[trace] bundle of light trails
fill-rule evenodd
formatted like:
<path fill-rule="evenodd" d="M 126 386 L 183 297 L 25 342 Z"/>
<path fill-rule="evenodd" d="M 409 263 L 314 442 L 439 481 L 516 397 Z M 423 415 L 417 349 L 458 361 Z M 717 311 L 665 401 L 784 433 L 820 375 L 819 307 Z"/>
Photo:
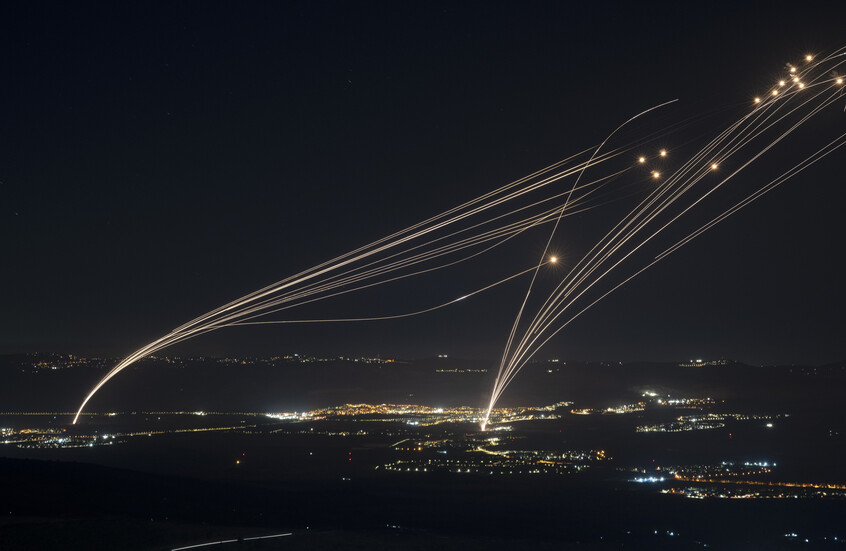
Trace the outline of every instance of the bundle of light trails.
<path fill-rule="evenodd" d="M 346 323 L 389 320 L 431 314 L 505 284 L 525 286 L 510 329 L 503 328 L 505 343 L 481 429 L 486 429 L 491 410 L 520 371 L 551 339 L 592 306 L 738 211 L 846 144 L 846 133 L 818 131 L 810 121 L 841 114 L 833 108 L 843 98 L 846 87 L 839 72 L 846 61 L 846 47 L 827 55 L 806 55 L 800 63 L 785 65 L 783 76 L 763 95 L 742 103 L 732 121 L 713 123 L 714 115 L 695 116 L 656 129 L 640 130 L 657 114 L 676 106 L 676 99 L 652 106 L 625 121 L 599 144 L 395 233 L 276 282 L 193 319 L 129 354 L 112 368 L 86 395 L 72 423 L 76 423 L 85 406 L 108 381 L 137 361 L 173 345 L 221 329 L 247 325 Z M 375 292 L 394 284 L 426 285 L 427 278 L 499 255 L 504 257 L 498 264 L 511 270 L 433 303 L 404 311 L 324 318 L 303 316 L 311 304 L 356 293 Z M 582 229 L 568 226 L 570 217 L 591 217 L 602 211 L 620 212 L 579 259 L 558 259 L 553 245 Z M 541 252 L 540 258 L 515 270 L 510 260 L 515 244 L 525 247 L 528 242 Z M 749 174 L 761 158 L 768 158 L 767 166 L 782 163 L 776 174 Z M 552 270 L 553 284 L 538 275 Z M 693 129 L 702 139 L 689 139 Z"/>

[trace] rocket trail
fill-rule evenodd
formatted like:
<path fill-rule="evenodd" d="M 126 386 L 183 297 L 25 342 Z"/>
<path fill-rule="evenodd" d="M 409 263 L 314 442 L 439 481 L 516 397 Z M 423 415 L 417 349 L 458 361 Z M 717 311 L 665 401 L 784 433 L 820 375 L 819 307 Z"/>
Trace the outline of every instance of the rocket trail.
<path fill-rule="evenodd" d="M 843 49 L 816 61 L 810 60 L 802 70 L 793 70 L 789 86 L 786 79 L 778 84 L 767 99 L 755 98 L 753 109 L 716 136 L 659 184 L 655 190 L 601 238 L 549 295 L 522 333 L 515 347 L 504 361 L 495 381 L 488 406 L 489 413 L 506 388 L 525 364 L 555 335 L 585 311 L 644 271 L 785 181 L 838 149 L 842 144 L 843 135 L 837 138 L 723 212 L 656 255 L 648 257 L 639 269 L 633 255 L 663 234 L 761 157 L 843 96 L 843 79 L 834 72 L 844 62 L 836 59 L 844 54 Z M 558 321 L 583 298 L 589 300 L 587 293 L 605 279 L 614 276 L 625 278 L 563 322 Z M 723 164 L 733 160 L 738 167 L 718 181 L 710 181 L 709 176 L 717 173 Z M 481 424 L 483 431 L 487 425 L 488 413 Z M 628 272 L 620 267 L 629 260 Z M 666 149 L 659 154 L 666 157 Z"/>
<path fill-rule="evenodd" d="M 789 169 L 726 207 L 712 204 L 755 162 L 798 132 L 843 97 L 845 83 L 836 72 L 846 61 L 844 49 L 796 64 L 767 93 L 755 98 L 738 118 L 720 130 L 702 133 L 710 138 L 691 155 L 677 154 L 689 144 L 686 136 L 670 148 L 668 140 L 695 125 L 705 124 L 705 115 L 692 117 L 660 129 L 641 133 L 638 139 L 619 137 L 642 123 L 643 115 L 677 100 L 657 105 L 624 122 L 599 144 L 382 238 L 273 283 L 194 318 L 124 357 L 86 394 L 73 420 L 75 424 L 88 403 L 105 384 L 136 361 L 173 345 L 221 329 L 238 326 L 387 321 L 437 312 L 528 274 L 533 274 L 507 337 L 489 400 L 483 430 L 494 406 L 525 364 L 557 333 L 609 294 L 778 186 L 829 155 L 840 151 L 846 140 L 843 134 L 801 158 Z M 318 319 L 298 314 L 290 319 L 278 319 L 290 310 L 345 295 L 425 278 L 496 254 L 507 275 L 491 275 L 493 283 L 479 284 L 471 291 L 432 306 L 403 313 Z M 574 215 L 584 216 L 627 200 L 635 204 L 607 230 L 577 262 L 567 262 L 569 269 L 541 296 L 538 274 L 555 262 L 550 255 L 553 241 Z M 540 261 L 516 273 L 508 258 L 509 250 L 530 239 L 544 244 Z M 691 212 L 705 212 L 708 222 L 684 230 Z"/>
<path fill-rule="evenodd" d="M 130 354 L 113 367 L 87 394 L 74 419 L 76 423 L 82 410 L 100 388 L 125 368 L 142 358 L 175 344 L 237 323 L 320 300 L 444 269 L 486 253 L 512 238 L 552 220 L 561 209 L 559 193 L 548 195 L 553 184 L 576 173 L 587 164 L 582 152 L 408 228 L 270 285 L 224 305 L 186 323 Z M 566 210 L 565 216 L 596 207 L 591 196 L 619 171 L 578 187 L 576 198 Z M 591 164 L 607 163 L 626 154 L 626 150 L 617 150 L 592 160 Z"/>
<path fill-rule="evenodd" d="M 516 331 L 519 326 L 525 308 L 538 274 L 538 270 L 536 269 L 530 282 L 526 293 L 513 324 L 502 355 L 499 368 L 497 374 L 497 381 L 500 379 L 506 363 Z M 568 193 L 564 204 L 558 216 L 547 240 L 543 251 L 541 255 L 541 259 L 546 258 L 551 244 L 564 213 L 565 212 L 573 193 L 587 168 L 586 164 L 578 175 L 572 187 Z M 602 148 L 618 131 L 629 123 L 643 115 L 661 107 L 678 101 L 678 98 L 652 107 L 643 111 L 632 117 L 620 125 L 605 138 L 593 152 L 589 161 L 596 157 L 596 156 Z M 488 413 L 493 409 L 493 403 L 489 404 Z M 487 420 L 487 416 L 482 428 L 484 429 Z M 494 400 L 492 393 L 492 403 Z"/>
<path fill-rule="evenodd" d="M 227 325 L 229 326 L 261 325 L 272 324 L 291 324 L 314 323 L 356 322 L 363 321 L 378 321 L 411 317 L 435 311 L 446 307 L 466 299 L 526 274 L 537 270 L 537 267 L 532 267 L 475 290 L 451 300 L 425 309 L 399 314 L 372 317 L 352 318 L 316 319 L 290 320 L 276 320 L 252 322 L 248 321 L 238 322 Z M 550 259 L 538 265 L 541 266 L 556 262 L 556 260 Z"/>

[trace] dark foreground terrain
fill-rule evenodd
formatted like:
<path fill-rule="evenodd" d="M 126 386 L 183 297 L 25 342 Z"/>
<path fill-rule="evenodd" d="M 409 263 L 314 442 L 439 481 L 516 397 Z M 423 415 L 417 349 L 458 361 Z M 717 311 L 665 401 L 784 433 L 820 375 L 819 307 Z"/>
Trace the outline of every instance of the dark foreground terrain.
<path fill-rule="evenodd" d="M 737 475 L 755 482 L 807 482 L 846 485 L 846 423 L 841 401 L 846 374 L 842 366 L 761 368 L 733 364 L 690 369 L 676 365 L 532 365 L 508 399 L 528 405 L 572 401 L 549 418 L 514 422 L 498 443 L 488 443 L 473 422 L 453 422 L 429 426 L 392 415 L 284 422 L 255 412 L 293 411 L 363 400 L 443 406 L 458 403 L 476 404 L 487 375 L 473 363 L 435 360 L 401 365 L 300 364 L 230 366 L 193 361 L 177 368 L 150 364 L 128 374 L 93 406 L 101 412 L 70 428 L 67 414 L 32 414 L 64 411 L 99 373 L 84 369 L 34 370 L 25 358 L 6 358 L 4 377 L 43 392 L 17 396 L 5 386 L 0 423 L 10 441 L 0 447 L 0 551 L 61 549 L 163 551 L 209 543 L 221 551 L 324 549 L 542 549 L 720 549 L 739 550 L 846 549 L 846 501 L 841 490 L 757 486 L 697 485 L 711 493 L 692 499 L 661 490 L 681 489 L 697 483 L 673 480 L 670 465 L 721 465 L 722 461 L 766 461 L 779 464 L 772 471 Z M 602 449 L 608 457 L 554 474 L 530 471 L 548 464 L 531 459 L 525 471 L 497 475 L 451 468 L 423 472 L 422 466 L 456 458 L 487 466 L 505 450 L 540 450 L 544 453 Z M 642 432 L 635 427 L 669 425 L 679 416 L 697 417 L 733 413 L 714 428 L 674 432 Z M 250 411 L 219 392 L 222 388 L 241 398 L 250 385 L 258 405 Z M 702 405 L 661 405 L 656 401 L 666 396 L 714 399 Z M 50 441 L 83 436 L 95 438 L 93 447 L 52 445 Z M 648 400 L 644 408 L 617 414 L 600 409 Z M 190 393 L 192 403 L 180 413 L 153 413 L 155 407 L 175 407 Z M 650 474 L 668 477 L 659 484 L 639 484 L 632 478 Z M 203 415 L 184 413 L 202 407 L 231 412 Z M 385 468 L 398 463 L 411 472 Z"/>
<path fill-rule="evenodd" d="M 47 549 L 118 549 L 165 550 L 198 543 L 293 531 L 293 537 L 221 545 L 218 549 L 534 549 L 807 549 L 804 538 L 812 540 L 814 549 L 843 547 L 834 538 L 843 530 L 846 507 L 844 500 L 694 500 L 657 494 L 594 476 L 500 478 L 446 473 L 409 476 L 392 472 L 319 481 L 259 483 L 255 481 L 217 480 L 146 473 L 77 463 L 2 458 L 0 472 L 3 483 L 0 546 L 4 551 Z"/>

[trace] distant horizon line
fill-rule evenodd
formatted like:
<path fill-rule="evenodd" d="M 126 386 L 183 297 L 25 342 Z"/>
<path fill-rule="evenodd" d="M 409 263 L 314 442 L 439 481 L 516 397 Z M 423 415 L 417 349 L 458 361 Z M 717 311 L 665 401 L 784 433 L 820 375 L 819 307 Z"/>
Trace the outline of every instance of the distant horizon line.
<path fill-rule="evenodd" d="M 378 354 L 374 355 L 357 355 L 337 354 L 327 355 L 292 353 L 285 354 L 231 355 L 205 354 L 175 355 L 155 355 L 145 356 L 142 360 L 166 359 L 171 360 L 214 360 L 269 361 L 280 360 L 295 362 L 304 360 L 357 362 L 361 360 L 385 363 L 406 363 L 430 360 L 445 360 L 487 362 L 496 362 L 494 358 L 441 354 L 413 357 L 404 357 Z M 846 360 L 838 360 L 820 363 L 816 362 L 802 362 L 757 363 L 723 357 L 715 358 L 698 357 L 681 359 L 644 359 L 626 360 L 594 359 L 574 359 L 554 358 L 531 360 L 530 364 L 548 363 L 564 365 L 568 363 L 581 364 L 597 364 L 618 365 L 651 363 L 656 364 L 675 364 L 681 367 L 712 367 L 718 365 L 744 365 L 752 367 L 824 367 L 839 364 L 846 364 Z M 30 351 L 28 352 L 0 352 L 0 357 L 48 355 L 83 360 L 121 361 L 122 356 L 100 355 L 85 355 L 68 352 L 42 351 Z"/>

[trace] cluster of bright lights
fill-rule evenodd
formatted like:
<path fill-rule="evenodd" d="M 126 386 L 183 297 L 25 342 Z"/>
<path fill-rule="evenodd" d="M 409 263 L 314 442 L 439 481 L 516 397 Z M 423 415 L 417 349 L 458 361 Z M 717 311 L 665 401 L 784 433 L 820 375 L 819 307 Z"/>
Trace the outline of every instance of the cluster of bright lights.
<path fill-rule="evenodd" d="M 666 149 L 662 149 L 658 151 L 657 156 L 661 158 L 665 158 L 669 155 Z M 661 176 L 661 172 L 657 170 L 652 170 L 650 174 L 651 174 L 652 178 L 658 180 Z M 637 158 L 637 162 L 642 165 L 646 164 L 648 160 L 646 156 L 640 156 Z"/>
<path fill-rule="evenodd" d="M 652 178 L 658 180 L 661 176 L 661 172 L 657 170 L 653 170 L 651 173 Z M 667 157 L 668 154 L 666 149 L 661 149 L 658 154 L 661 157 Z M 719 167 L 718 163 L 714 162 L 710 164 L 711 170 L 717 170 Z M 647 160 L 643 155 L 638 158 L 638 163 L 645 164 Z M 756 98 L 756 101 L 759 101 L 759 98 Z"/>
<path fill-rule="evenodd" d="M 795 66 L 788 64 L 790 76 L 790 79 L 780 79 L 777 83 L 777 87 L 770 91 L 770 95 L 776 97 L 780 95 L 779 88 L 784 88 L 791 82 L 796 85 L 797 89 L 802 90 L 806 88 L 807 83 L 802 81 L 797 74 L 798 70 Z M 815 56 L 808 54 L 804 56 L 804 60 L 809 64 L 815 60 Z M 843 84 L 843 77 L 835 77 L 834 80 L 835 84 L 839 85 Z M 756 105 L 762 103 L 762 99 L 759 95 L 753 98 L 753 101 Z M 809 71 L 815 65 L 809 65 L 805 72 Z M 830 57 L 823 60 L 824 61 L 830 60 L 832 58 Z"/>
<path fill-rule="evenodd" d="M 662 476 L 658 477 L 654 476 L 647 477 L 637 477 L 631 480 L 637 483 L 653 483 L 664 482 L 666 479 Z"/>

